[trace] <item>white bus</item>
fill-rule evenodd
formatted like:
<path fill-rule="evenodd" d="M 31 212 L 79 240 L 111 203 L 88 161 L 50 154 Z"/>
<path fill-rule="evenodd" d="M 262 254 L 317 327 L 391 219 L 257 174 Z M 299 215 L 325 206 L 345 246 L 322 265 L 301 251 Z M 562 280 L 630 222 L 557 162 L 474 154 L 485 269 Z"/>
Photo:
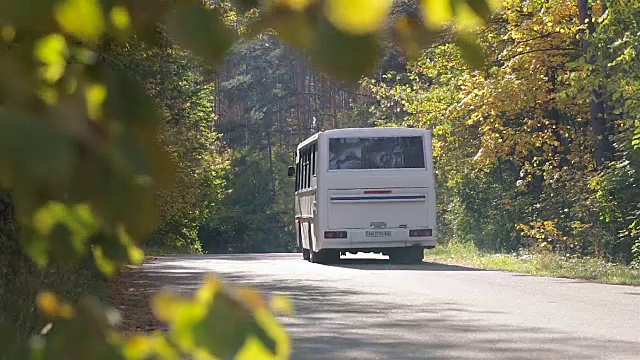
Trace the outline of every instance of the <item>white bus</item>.
<path fill-rule="evenodd" d="M 302 249 L 303 259 L 316 263 L 331 263 L 339 260 L 341 255 L 360 252 L 381 253 L 389 256 L 392 262 L 407 263 L 418 263 L 422 261 L 424 249 L 435 247 L 436 202 L 431 141 L 431 131 L 409 128 L 350 128 L 318 132 L 298 145 L 295 156 L 295 165 L 288 168 L 288 175 L 295 178 L 295 216 L 297 245 Z"/>

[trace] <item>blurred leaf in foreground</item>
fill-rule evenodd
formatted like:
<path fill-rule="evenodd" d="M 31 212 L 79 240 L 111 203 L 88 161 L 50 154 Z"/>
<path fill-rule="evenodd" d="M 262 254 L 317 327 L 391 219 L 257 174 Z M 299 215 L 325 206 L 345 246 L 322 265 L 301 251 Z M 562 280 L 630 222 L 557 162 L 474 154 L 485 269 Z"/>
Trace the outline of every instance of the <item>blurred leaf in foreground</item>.
<path fill-rule="evenodd" d="M 326 15 L 330 22 L 340 30 L 353 35 L 362 35 L 374 32 L 380 29 L 384 24 L 393 4 L 393 0 L 326 0 L 324 10 Z"/>
<path fill-rule="evenodd" d="M 221 62 L 225 54 L 231 47 L 234 41 L 234 33 L 224 24 L 223 19 L 220 13 L 217 9 L 208 9 L 194 0 L 193 1 L 179 2 L 171 9 L 166 21 L 168 34 L 177 42 L 212 64 L 216 65 Z"/>
<path fill-rule="evenodd" d="M 207 276 L 203 285 L 191 299 L 178 296 L 170 292 L 163 292 L 154 298 L 153 309 L 158 318 L 168 323 L 170 337 L 182 351 L 199 354 L 204 353 L 221 358 L 233 358 L 237 356 L 244 359 L 287 359 L 290 352 L 290 344 L 287 334 L 271 313 L 261 295 L 257 292 L 244 289 L 236 290 L 226 290 L 221 282 L 212 276 Z"/>

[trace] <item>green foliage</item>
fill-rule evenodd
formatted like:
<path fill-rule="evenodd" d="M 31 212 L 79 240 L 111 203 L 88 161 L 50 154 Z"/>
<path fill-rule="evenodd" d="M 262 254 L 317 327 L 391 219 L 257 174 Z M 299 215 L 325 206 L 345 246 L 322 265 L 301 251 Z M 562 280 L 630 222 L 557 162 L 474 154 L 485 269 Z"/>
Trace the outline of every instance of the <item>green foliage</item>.
<path fill-rule="evenodd" d="M 638 244 L 638 150 L 635 143 L 637 118 L 638 70 L 635 65 L 640 43 L 637 37 L 639 3 L 610 2 L 605 13 L 602 1 L 588 4 L 596 29 L 591 33 L 578 23 L 578 10 L 576 1 L 527 2 L 514 0 L 504 2 L 500 11 L 480 34 L 480 44 L 486 60 L 484 64 L 464 62 L 466 45 L 459 41 L 460 35 L 453 36 L 409 63 L 404 71 L 387 73 L 382 80 L 367 79 L 361 83 L 376 95 L 379 103 L 372 108 L 379 125 L 411 125 L 433 129 L 441 241 L 463 241 L 491 251 L 514 251 L 521 248 L 564 255 L 588 256 L 626 263 L 637 262 Z M 595 100 L 604 104 L 605 132 L 615 149 L 610 162 L 601 168 L 595 166 L 595 145 L 601 142 L 589 119 Z"/>
<path fill-rule="evenodd" d="M 318 68 L 341 79 L 356 80 L 362 76 L 370 74 L 375 69 L 381 54 L 379 48 L 384 39 L 396 39 L 408 56 L 416 55 L 416 46 L 423 48 L 433 43 L 439 36 L 439 32 L 452 25 L 456 33 L 461 35 L 461 39 L 474 38 L 473 32 L 468 30 L 481 25 L 487 16 L 487 11 L 495 11 L 499 6 L 499 1 L 473 0 L 437 0 L 420 2 L 421 16 L 414 14 L 393 14 L 393 0 L 364 1 L 360 0 L 281 0 L 267 3 L 261 10 L 258 19 L 249 25 L 249 34 L 260 33 L 268 29 L 273 30 L 282 39 L 296 48 L 309 51 L 312 64 Z M 474 40 L 462 40 L 474 54 L 468 58 L 474 62 L 481 56 L 471 44 Z"/>
<path fill-rule="evenodd" d="M 216 209 L 200 229 L 200 236 L 204 250 L 210 253 L 244 253 L 267 252 L 284 252 L 293 250 L 295 239 L 290 223 L 290 216 L 293 204 L 290 179 L 285 174 L 290 162 L 289 155 L 272 159 L 273 169 L 269 169 L 268 153 L 262 152 L 252 153 L 251 148 L 235 150 L 231 165 L 234 170 L 230 172 L 228 182 L 231 192 L 217 204 Z M 276 181 L 275 187 L 270 183 Z"/>
<path fill-rule="evenodd" d="M 85 255 L 74 263 L 52 262 L 48 268 L 40 268 L 24 254 L 18 241 L 18 236 L 19 229 L 13 217 L 14 208 L 8 193 L 0 191 L 0 246 L 4 249 L 0 253 L 0 306 L 0 332 L 4 331 L 8 333 L 0 335 L 0 354 L 6 354 L 2 349 L 11 344 L 23 343 L 36 331 L 42 327 L 43 319 L 36 311 L 35 306 L 29 299 L 35 299 L 39 291 L 44 288 L 49 289 L 65 297 L 75 301 L 88 294 L 104 298 L 106 283 L 90 257 Z"/>
<path fill-rule="evenodd" d="M 228 289 L 214 277 L 207 277 L 203 285 L 190 299 L 167 292 L 161 293 L 154 298 L 153 308 L 155 314 L 170 327 L 168 333 L 156 332 L 146 335 L 140 334 L 125 338 L 114 330 L 119 320 L 119 314 L 91 299 L 84 299 L 75 307 L 49 292 L 40 293 L 37 300 L 38 309 L 49 322 L 39 334 L 30 341 L 31 358 L 57 359 L 62 358 L 142 359 L 151 357 L 159 359 L 177 359 L 189 354 L 198 359 L 234 358 L 243 359 L 279 359 L 288 357 L 290 348 L 286 334 L 271 314 L 275 310 L 291 310 L 290 304 L 281 298 L 274 298 L 270 304 L 259 294 L 249 289 Z M 15 358 L 25 358 L 26 352 L 24 354 L 17 353 Z"/>

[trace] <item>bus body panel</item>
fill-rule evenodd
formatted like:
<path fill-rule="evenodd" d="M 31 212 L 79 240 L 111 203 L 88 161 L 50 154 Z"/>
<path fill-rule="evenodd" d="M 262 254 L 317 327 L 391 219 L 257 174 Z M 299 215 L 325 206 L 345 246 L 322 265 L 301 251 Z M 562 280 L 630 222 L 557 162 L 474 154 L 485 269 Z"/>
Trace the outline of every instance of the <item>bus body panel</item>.
<path fill-rule="evenodd" d="M 333 130 L 317 134 L 299 145 L 295 161 L 299 161 L 301 149 L 315 143 L 316 151 L 315 160 L 316 174 L 313 180 L 314 191 L 296 191 L 296 221 L 300 221 L 302 232 L 299 244 L 303 249 L 311 249 L 316 252 L 325 249 L 338 249 L 345 252 L 358 252 L 363 251 L 382 252 L 386 249 L 414 246 L 431 247 L 435 246 L 436 209 L 435 186 L 431 148 L 431 132 L 426 130 L 397 128 L 373 128 L 369 129 L 347 129 Z M 424 168 L 370 169 L 334 170 L 329 167 L 329 141 L 333 138 L 364 137 L 407 137 L 420 136 L 423 140 Z M 348 238 L 340 239 L 324 238 L 325 231 L 346 231 Z M 431 229 L 431 236 L 411 237 L 409 231 Z"/>
<path fill-rule="evenodd" d="M 415 228 L 428 227 L 430 215 L 428 210 L 429 196 L 426 188 L 399 188 L 388 186 L 384 187 L 370 187 L 358 189 L 329 189 L 325 200 L 328 205 L 328 218 L 327 228 L 331 230 L 346 229 L 387 228 Z"/>

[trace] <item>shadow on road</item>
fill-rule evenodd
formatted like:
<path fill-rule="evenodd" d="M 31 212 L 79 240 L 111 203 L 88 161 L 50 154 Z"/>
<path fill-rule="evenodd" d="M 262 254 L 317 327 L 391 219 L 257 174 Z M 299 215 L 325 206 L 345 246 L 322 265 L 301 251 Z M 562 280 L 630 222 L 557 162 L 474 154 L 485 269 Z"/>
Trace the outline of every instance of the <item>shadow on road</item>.
<path fill-rule="evenodd" d="M 371 270 L 478 271 L 464 267 L 426 263 L 419 265 L 389 265 L 388 260 L 346 259 L 332 266 L 310 264 L 290 255 L 271 254 L 267 255 L 242 255 L 169 258 L 157 258 L 143 268 L 139 281 L 164 284 L 181 291 L 191 291 L 200 285 L 204 274 L 214 272 L 228 283 L 237 286 L 253 286 L 268 295 L 287 295 L 295 304 L 296 316 L 281 318 L 293 338 L 294 350 L 292 359 L 314 360 L 319 359 L 392 359 L 396 360 L 439 359 L 476 359 L 480 358 L 507 359 L 578 358 L 582 359 L 609 358 L 609 351 L 630 355 L 637 354 L 638 345 L 628 342 L 578 337 L 560 331 L 526 326 L 501 325 L 487 320 L 500 312 L 482 311 L 450 301 L 424 298 L 419 294 L 391 294 L 383 287 L 366 287 L 352 288 L 342 279 L 360 276 L 350 270 Z M 260 265 L 260 261 L 269 261 L 269 265 Z"/>
<path fill-rule="evenodd" d="M 424 262 L 420 264 L 405 265 L 394 263 L 386 259 L 360 259 L 342 258 L 337 263 L 328 265 L 329 266 L 365 270 L 399 270 L 422 271 L 486 271 L 486 270 L 462 266 L 437 263 Z"/>

